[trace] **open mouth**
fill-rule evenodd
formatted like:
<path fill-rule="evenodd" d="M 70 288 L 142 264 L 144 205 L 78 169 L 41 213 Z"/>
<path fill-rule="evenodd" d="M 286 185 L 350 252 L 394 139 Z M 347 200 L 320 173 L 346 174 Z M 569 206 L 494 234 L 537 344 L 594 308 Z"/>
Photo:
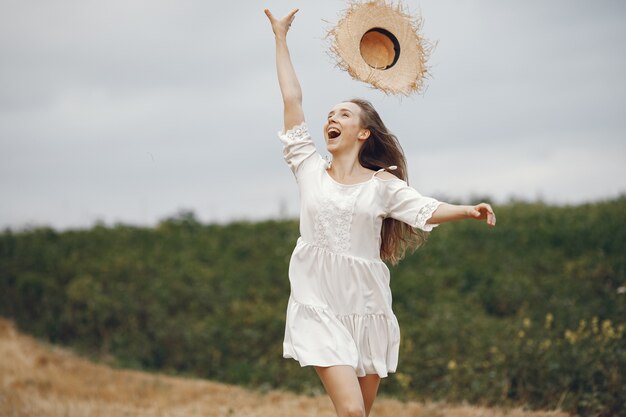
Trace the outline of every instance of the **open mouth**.
<path fill-rule="evenodd" d="M 341 133 L 339 129 L 332 127 L 328 129 L 328 135 L 329 139 L 334 139 L 338 137 Z"/>

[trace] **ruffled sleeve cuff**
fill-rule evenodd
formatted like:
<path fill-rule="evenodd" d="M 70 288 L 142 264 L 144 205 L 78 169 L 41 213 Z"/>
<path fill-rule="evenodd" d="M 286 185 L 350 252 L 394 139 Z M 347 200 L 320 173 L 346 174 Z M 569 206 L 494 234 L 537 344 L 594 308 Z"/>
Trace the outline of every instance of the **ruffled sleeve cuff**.
<path fill-rule="evenodd" d="M 416 220 L 415 226 L 420 229 L 428 232 L 432 231 L 436 227 L 440 225 L 431 223 L 427 224 L 426 222 L 431 218 L 433 214 L 442 202 L 433 199 L 433 200 L 429 202 L 420 209 L 417 215 Z"/>
<path fill-rule="evenodd" d="M 302 121 L 302 123 L 286 131 L 282 131 L 278 133 L 279 138 L 283 144 L 283 155 L 285 160 L 294 174 L 294 175 L 298 176 L 301 168 L 309 158 L 317 152 L 308 130 L 306 123 Z"/>
<path fill-rule="evenodd" d="M 293 127 L 285 132 L 284 130 L 278 132 L 279 139 L 286 145 L 294 142 L 303 140 L 310 139 L 310 136 L 306 122 L 303 121 L 302 123 Z"/>

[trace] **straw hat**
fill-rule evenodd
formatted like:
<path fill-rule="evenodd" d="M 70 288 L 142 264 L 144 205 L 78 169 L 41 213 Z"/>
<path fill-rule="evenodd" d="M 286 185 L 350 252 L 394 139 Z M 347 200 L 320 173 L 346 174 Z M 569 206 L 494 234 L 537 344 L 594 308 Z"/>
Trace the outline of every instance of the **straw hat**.
<path fill-rule="evenodd" d="M 418 34 L 421 27 L 421 18 L 408 15 L 399 2 L 396 6 L 390 0 L 370 0 L 368 1 L 351 3 L 337 24 L 327 33 L 331 41 L 330 51 L 336 60 L 338 67 L 348 72 L 353 78 L 367 83 L 389 94 L 409 95 L 422 90 L 427 73 L 426 62 L 432 46 Z"/>

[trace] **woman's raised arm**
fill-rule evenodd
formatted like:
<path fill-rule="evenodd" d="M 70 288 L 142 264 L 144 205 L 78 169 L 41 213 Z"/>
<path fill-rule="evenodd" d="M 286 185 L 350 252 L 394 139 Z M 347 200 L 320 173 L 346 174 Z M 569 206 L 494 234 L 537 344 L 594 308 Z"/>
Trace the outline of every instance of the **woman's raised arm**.
<path fill-rule="evenodd" d="M 282 19 L 275 18 L 269 10 L 265 8 L 265 13 L 269 19 L 275 36 L 276 46 L 276 63 L 278 79 L 282 95 L 284 106 L 284 132 L 304 122 L 304 115 L 302 107 L 302 91 L 290 57 L 286 39 L 287 33 L 293 21 L 298 9 L 294 9 Z"/>

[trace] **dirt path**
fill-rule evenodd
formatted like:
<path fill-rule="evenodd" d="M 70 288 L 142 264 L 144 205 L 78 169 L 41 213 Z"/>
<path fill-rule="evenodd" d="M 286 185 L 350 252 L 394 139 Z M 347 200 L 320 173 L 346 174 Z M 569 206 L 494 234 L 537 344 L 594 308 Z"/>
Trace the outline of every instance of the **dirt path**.
<path fill-rule="evenodd" d="M 299 416 L 335 417 L 332 404 L 326 396 L 311 397 L 276 391 L 262 394 L 234 386 L 202 380 L 185 379 L 125 370 L 118 370 L 90 362 L 64 349 L 47 346 L 18 332 L 10 321 L 0 318 L 0 417 L 79 417 L 89 416 L 116 417 L 163 417 L 167 416 L 204 417 L 222 416 L 245 417 L 276 417 Z M 519 409 L 507 411 L 466 406 L 450 406 L 441 404 L 403 403 L 396 400 L 382 398 L 376 401 L 371 417 L 439 417 L 499 417 L 503 416 L 566 417 L 566 413 L 550 412 L 526 412 Z"/>

